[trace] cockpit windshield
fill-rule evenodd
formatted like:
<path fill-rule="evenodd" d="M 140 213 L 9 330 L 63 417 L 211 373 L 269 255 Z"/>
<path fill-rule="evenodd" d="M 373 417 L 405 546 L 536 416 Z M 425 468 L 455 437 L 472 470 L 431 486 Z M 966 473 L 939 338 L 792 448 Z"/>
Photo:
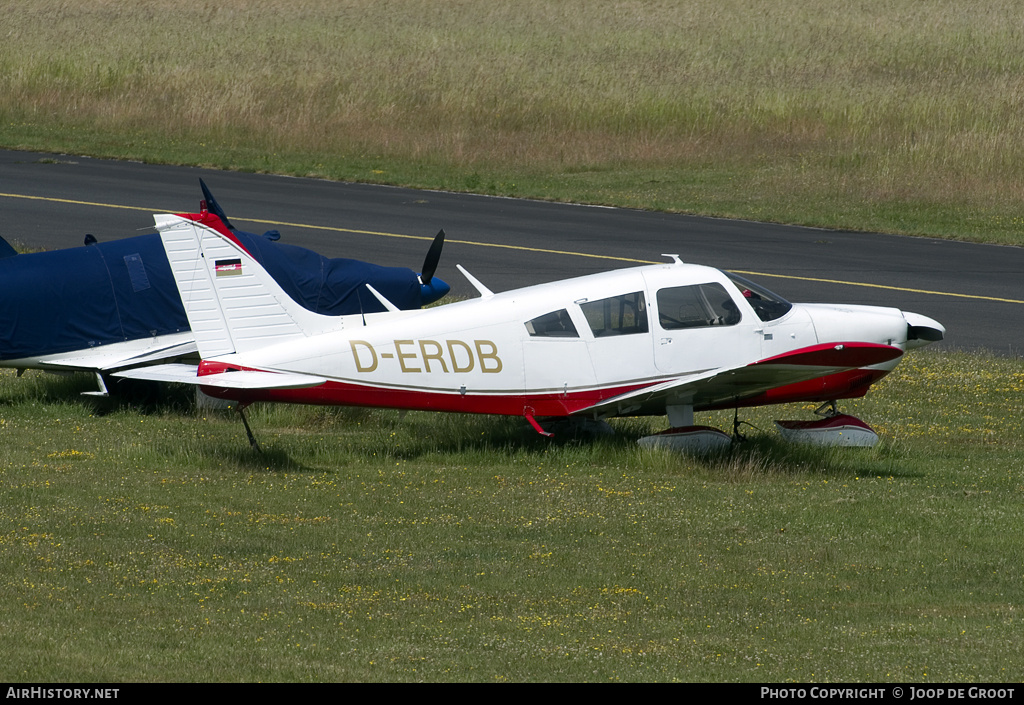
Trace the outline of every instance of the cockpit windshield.
<path fill-rule="evenodd" d="M 731 272 L 725 272 L 726 276 L 730 279 L 751 306 L 758 317 L 765 322 L 781 318 L 791 310 L 792 304 L 765 288 Z"/>

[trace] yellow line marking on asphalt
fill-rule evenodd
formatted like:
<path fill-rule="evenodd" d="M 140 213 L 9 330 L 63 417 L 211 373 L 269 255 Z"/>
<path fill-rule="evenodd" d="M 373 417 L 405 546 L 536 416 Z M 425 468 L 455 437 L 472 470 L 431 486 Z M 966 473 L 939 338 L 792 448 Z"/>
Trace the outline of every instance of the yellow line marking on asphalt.
<path fill-rule="evenodd" d="M 145 208 L 105 203 L 99 203 L 51 197 L 35 196 L 20 194 L 0 193 L 0 197 L 19 198 L 27 200 L 36 200 L 77 205 L 83 205 L 107 208 L 130 210 L 137 210 L 151 213 L 158 212 L 168 212 L 166 211 L 154 210 Z"/>
<path fill-rule="evenodd" d="M 729 270 L 738 274 L 762 277 L 777 278 L 880 289 L 929 295 L 972 299 L 1015 304 L 1024 304 L 1024 300 L 977 295 L 859 282 L 741 270 Z M 465 240 L 447 239 L 448 243 L 550 254 L 642 264 L 658 264 L 663 262 L 606 255 Z M 375 231 L 257 219 L 232 217 L 236 221 L 283 227 L 299 228 L 423 241 L 432 241 L 433 237 Z M 38 196 L 4 193 L 0 193 L 0 197 L 17 198 L 96 207 L 143 211 L 148 213 L 169 212 L 165 209 L 157 209 Z"/>
<path fill-rule="evenodd" d="M 654 264 L 658 263 L 645 260 L 606 255 L 538 248 L 522 246 L 446 238 L 446 243 L 534 252 L 538 253 L 563 255 L 628 262 L 642 264 Z M 308 228 L 340 232 L 371 235 L 385 237 L 429 241 L 433 241 L 433 236 L 420 236 L 374 231 L 350 229 L 330 226 L 319 226 L 303 224 L 250 219 L 246 222 L 287 227 Z"/>
<path fill-rule="evenodd" d="M 931 295 L 975 299 L 998 302 L 1020 304 L 1024 304 L 1024 300 L 1013 299 L 979 295 L 964 294 L 960 293 L 928 290 L 877 284 L 809 277 L 738 270 L 728 270 L 743 275 L 749 275 L 763 277 L 771 277 L 796 280 L 818 282 L 842 285 L 865 287 Z"/>

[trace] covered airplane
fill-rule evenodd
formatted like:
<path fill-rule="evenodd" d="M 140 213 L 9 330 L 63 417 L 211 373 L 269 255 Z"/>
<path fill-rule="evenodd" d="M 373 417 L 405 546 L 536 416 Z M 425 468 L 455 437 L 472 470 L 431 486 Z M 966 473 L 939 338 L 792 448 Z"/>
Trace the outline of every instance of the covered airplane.
<path fill-rule="evenodd" d="M 158 233 L 101 243 L 87 237 L 88 246 L 56 251 L 19 255 L 0 238 L 0 293 L 4 304 L 0 311 L 0 366 L 64 371 L 83 370 L 96 372 L 101 394 L 106 394 L 104 376 L 113 370 L 196 356 L 197 348 Z M 301 247 L 279 243 L 276 230 L 259 236 L 234 229 L 202 180 L 204 217 L 215 219 L 254 257 L 288 296 L 310 312 L 329 317 L 385 311 L 385 307 L 362 287 L 369 282 L 402 309 L 417 309 L 446 295 L 449 286 L 434 275 L 443 241 L 443 231 L 434 239 L 420 275 L 406 268 L 386 267 L 350 259 L 331 259 Z M 229 276 L 242 270 L 223 262 L 217 276 Z"/>
<path fill-rule="evenodd" d="M 260 401 L 346 405 L 522 416 L 543 434 L 543 417 L 605 417 L 666 414 L 673 429 L 648 441 L 702 446 L 728 435 L 693 425 L 694 411 L 805 401 L 827 402 L 859 396 L 895 367 L 904 352 L 941 339 L 945 329 L 933 319 L 892 308 L 791 303 L 746 280 L 709 267 L 685 264 L 673 255 L 671 263 L 613 271 L 495 294 L 459 266 L 481 297 L 424 310 L 402 311 L 371 285 L 365 287 L 388 309 L 378 315 L 327 317 L 308 310 L 289 297 L 244 243 L 210 215 L 157 215 L 155 219 L 203 361 L 198 365 L 164 365 L 128 371 L 123 376 L 198 384 L 207 394 L 245 404 Z M 237 270 L 227 277 L 220 269 L 229 261 Z"/>

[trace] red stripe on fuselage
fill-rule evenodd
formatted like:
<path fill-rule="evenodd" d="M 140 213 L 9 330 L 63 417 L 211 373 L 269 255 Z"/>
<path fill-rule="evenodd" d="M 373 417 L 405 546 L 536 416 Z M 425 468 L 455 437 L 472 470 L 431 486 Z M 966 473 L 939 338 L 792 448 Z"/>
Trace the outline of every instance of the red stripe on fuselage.
<path fill-rule="evenodd" d="M 872 384 L 888 374 L 887 370 L 853 369 L 798 383 L 778 387 L 739 402 L 698 408 L 697 410 L 731 409 L 737 406 L 748 407 L 799 402 L 822 402 L 840 399 L 857 398 L 864 396 Z"/>
<path fill-rule="evenodd" d="M 514 393 L 509 394 L 447 393 L 406 389 L 382 388 L 330 381 L 316 387 L 299 389 L 255 390 L 226 389 L 202 386 L 202 390 L 210 396 L 236 401 L 245 404 L 261 401 L 323 405 L 362 406 L 419 410 L 520 416 L 526 414 L 538 416 L 566 416 L 599 403 L 604 400 L 652 385 L 647 383 L 566 393 L 554 392 L 536 394 Z"/>
<path fill-rule="evenodd" d="M 376 387 L 343 382 L 329 381 L 316 387 L 296 389 L 229 389 L 202 386 L 203 391 L 210 396 L 248 404 L 259 401 L 321 405 L 334 405 L 521 416 L 568 416 L 617 396 L 656 385 L 659 381 L 651 381 L 566 393 L 469 393 L 429 391 L 419 389 Z M 885 376 L 889 371 L 858 368 L 832 374 L 806 381 L 777 387 L 752 397 L 728 403 L 694 407 L 696 411 L 810 401 L 826 401 L 863 396 L 873 383 Z M 838 358 L 847 363 L 876 364 L 901 356 L 903 351 L 895 347 L 868 343 L 845 343 L 818 345 L 766 359 L 752 364 L 835 365 Z M 202 361 L 197 372 L 200 377 L 240 369 L 252 369 L 215 361 Z"/>
<path fill-rule="evenodd" d="M 784 364 L 829 367 L 866 367 L 890 361 L 903 355 L 903 350 L 893 346 L 872 343 L 852 342 L 819 344 L 784 353 L 752 363 L 752 366 Z"/>

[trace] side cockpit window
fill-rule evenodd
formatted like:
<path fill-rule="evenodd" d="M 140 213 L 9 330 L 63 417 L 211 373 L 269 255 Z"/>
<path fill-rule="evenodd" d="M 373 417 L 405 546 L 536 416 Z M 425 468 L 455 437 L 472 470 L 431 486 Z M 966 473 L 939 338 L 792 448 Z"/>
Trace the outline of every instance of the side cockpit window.
<path fill-rule="evenodd" d="M 659 290 L 657 295 L 659 322 L 664 330 L 673 330 L 713 326 L 730 326 L 740 322 L 741 316 L 738 308 L 722 284 L 711 283 L 669 288 Z"/>
<path fill-rule="evenodd" d="M 726 276 L 730 279 L 750 305 L 759 318 L 765 322 L 776 320 L 786 315 L 792 309 L 793 305 L 780 296 L 753 282 L 731 272 L 726 272 Z"/>
<path fill-rule="evenodd" d="M 649 332 L 645 298 L 642 291 L 590 302 L 580 302 L 580 306 L 595 338 L 610 336 L 636 334 Z"/>
<path fill-rule="evenodd" d="M 578 333 L 566 309 L 561 309 L 535 318 L 525 323 L 529 336 L 538 337 L 579 338 Z"/>

